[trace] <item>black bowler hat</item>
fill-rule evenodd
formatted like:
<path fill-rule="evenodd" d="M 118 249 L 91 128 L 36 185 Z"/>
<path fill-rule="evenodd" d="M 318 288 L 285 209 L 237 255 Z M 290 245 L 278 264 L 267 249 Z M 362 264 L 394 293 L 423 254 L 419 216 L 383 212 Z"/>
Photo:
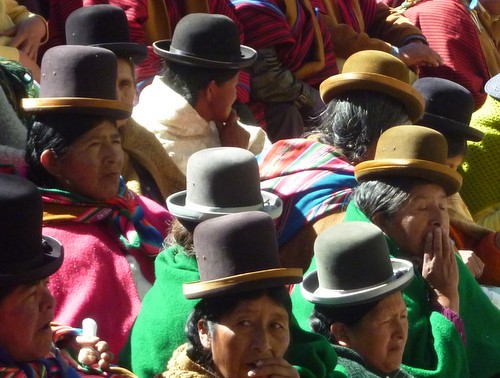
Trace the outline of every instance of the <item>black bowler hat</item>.
<path fill-rule="evenodd" d="M 66 21 L 65 27 L 66 33 L 66 43 L 69 45 L 86 45 L 106 48 L 115 53 L 117 57 L 131 58 L 134 63 L 140 63 L 146 58 L 148 53 L 147 46 L 142 44 L 130 42 L 130 38 L 128 22 L 126 15 L 123 9 L 119 7 L 107 4 L 100 4 L 79 8 L 70 14 Z"/>
<path fill-rule="evenodd" d="M 195 229 L 193 235 L 194 246 L 201 280 L 183 285 L 184 296 L 189 299 L 213 297 L 296 283 L 302 280 L 302 268 L 283 268 L 280 262 L 275 226 L 271 217 L 260 210 L 227 215 L 205 221 L 199 224 Z"/>
<path fill-rule="evenodd" d="M 175 29 L 171 40 L 162 40 L 152 43 L 155 53 L 169 61 L 187 65 L 210 68 L 231 69 L 240 69 L 252 65 L 257 57 L 256 51 L 249 47 L 240 44 L 240 36 L 236 23 L 228 17 L 221 14 L 193 13 L 185 16 L 178 23 Z"/>
<path fill-rule="evenodd" d="M 24 98 L 21 103 L 25 111 L 38 114 L 80 114 L 101 116 L 116 119 L 124 119 L 130 116 L 132 110 L 131 106 L 126 105 L 116 99 L 116 88 L 117 66 L 115 54 L 109 50 L 98 47 L 71 45 L 62 45 L 48 49 L 42 58 L 41 71 L 40 94 L 38 98 Z"/>
<path fill-rule="evenodd" d="M 304 278 L 301 288 L 303 296 L 308 300 L 316 304 L 341 305 L 349 305 L 365 303 L 380 300 L 397 291 L 402 291 L 411 281 L 413 277 L 413 267 L 411 262 L 401 259 L 390 258 L 389 248 L 383 232 L 375 225 L 365 222 L 346 222 L 329 228 L 321 233 L 317 238 L 314 245 L 314 252 L 316 259 L 317 270 L 310 273 Z"/>
<path fill-rule="evenodd" d="M 479 141 L 483 138 L 484 134 L 480 131 L 469 126 L 474 107 L 474 99 L 471 93 L 465 88 L 459 84 L 446 79 L 435 77 L 425 77 L 417 80 L 413 83 L 413 87 L 422 95 L 425 101 L 425 110 L 421 120 L 416 123 L 437 130 L 446 136 L 447 135 L 462 137 L 466 140 Z"/>
<path fill-rule="evenodd" d="M 42 199 L 37 187 L 29 181 L 16 175 L 0 174 L 0 211 L 2 215 L 0 219 L 0 285 L 16 285 L 39 280 L 48 277 L 59 269 L 63 260 L 63 247 L 57 240 L 47 236 L 42 236 Z"/>

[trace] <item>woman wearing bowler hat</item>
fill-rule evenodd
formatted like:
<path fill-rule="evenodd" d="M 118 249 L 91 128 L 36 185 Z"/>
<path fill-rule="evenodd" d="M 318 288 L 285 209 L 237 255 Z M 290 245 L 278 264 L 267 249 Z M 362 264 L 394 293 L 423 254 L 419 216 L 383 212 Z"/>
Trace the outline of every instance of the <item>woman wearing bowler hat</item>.
<path fill-rule="evenodd" d="M 194 243 L 196 248 L 200 277 L 197 281 L 185 283 L 182 290 L 187 299 L 200 299 L 186 321 L 187 343 L 177 348 L 168 364 L 164 377 L 179 377 L 183 376 L 233 378 L 260 376 L 300 377 L 299 373 L 284 357 L 290 343 L 291 300 L 285 286 L 302 281 L 302 270 L 295 268 L 283 268 L 279 262 L 275 231 L 271 217 L 261 212 L 244 212 L 224 216 L 202 222 L 194 231 Z"/>
<path fill-rule="evenodd" d="M 74 368 L 78 369 L 82 372 L 92 372 L 97 375 L 103 372 L 79 364 L 71 357 L 70 346 L 77 353 L 81 345 L 75 344 L 75 330 L 64 327 L 52 328 L 55 306 L 55 301 L 48 287 L 49 278 L 59 270 L 63 262 L 63 247 L 56 239 L 42 234 L 42 199 L 36 186 L 26 179 L 10 174 L 0 174 L 0 209 L 2 213 L 0 232 L 0 377 L 76 377 L 80 375 Z M 95 348 L 93 353 L 100 366 L 108 371 L 111 355 L 107 351 L 107 344 L 95 337 L 91 345 Z M 61 353 L 58 347 L 65 348 L 65 353 Z"/>
<path fill-rule="evenodd" d="M 159 252 L 172 217 L 165 209 L 154 202 L 127 189 L 121 177 L 123 154 L 116 121 L 130 115 L 131 108 L 116 100 L 116 57 L 111 51 L 98 47 L 67 45 L 52 48 L 46 52 L 42 61 L 42 75 L 40 98 L 23 100 L 24 109 L 34 114 L 36 120 L 29 133 L 27 147 L 28 177 L 40 187 L 44 203 L 44 231 L 65 243 L 67 260 L 51 280 L 50 286 L 56 299 L 56 321 L 78 327 L 85 317 L 92 316 L 98 324 L 101 336 L 108 341 L 115 353 L 121 350 L 141 305 L 141 299 L 154 280 L 154 258 Z"/>
<path fill-rule="evenodd" d="M 385 131 L 379 139 L 374 159 L 360 163 L 355 168 L 356 179 L 360 182 L 348 207 L 345 220 L 371 222 L 381 228 L 388 238 L 391 256 L 411 260 L 414 266 L 414 280 L 402 291 L 408 310 L 409 333 L 403 360 L 403 367 L 415 376 L 462 376 L 488 377 L 500 374 L 500 361 L 497 357 L 500 346 L 500 312 L 482 291 L 479 285 L 462 261 L 455 253 L 449 234 L 449 217 L 447 209 L 447 197 L 457 192 L 463 180 L 457 171 L 446 165 L 448 147 L 445 138 L 437 131 L 421 126 L 398 126 Z"/>
<path fill-rule="evenodd" d="M 356 221 L 333 226 L 320 234 L 315 243 L 315 253 L 317 268 L 305 276 L 301 287 L 302 295 L 315 306 L 310 320 L 312 330 L 324 335 L 333 344 L 339 358 L 338 363 L 348 371 L 349 376 L 362 377 L 410 377 L 400 367 L 407 337 L 408 327 L 407 311 L 401 291 L 411 283 L 413 276 L 413 268 L 411 262 L 401 259 L 390 258 L 388 246 L 383 233 L 377 226 Z"/>
<path fill-rule="evenodd" d="M 134 108 L 132 118 L 139 124 L 154 133 L 181 171 L 185 173 L 188 159 L 195 152 L 204 148 L 224 146 L 242 147 L 257 155 L 269 142 L 264 131 L 258 127 L 240 124 L 232 106 L 236 99 L 236 89 L 239 71 L 251 66 L 256 60 L 256 51 L 241 44 L 237 24 L 227 16 L 216 14 L 192 13 L 182 18 L 176 26 L 171 40 L 156 41 L 153 45 L 154 51 L 167 62 L 165 72 L 155 77 L 152 83 L 142 91 L 138 103 Z"/>

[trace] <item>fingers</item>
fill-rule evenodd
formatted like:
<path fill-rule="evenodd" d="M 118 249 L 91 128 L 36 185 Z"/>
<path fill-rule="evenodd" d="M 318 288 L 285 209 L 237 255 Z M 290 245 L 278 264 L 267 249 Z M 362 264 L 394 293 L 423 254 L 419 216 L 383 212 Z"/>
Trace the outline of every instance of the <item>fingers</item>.
<path fill-rule="evenodd" d="M 283 358 L 270 358 L 268 359 L 258 361 L 255 368 L 249 371 L 247 375 L 250 377 L 290 377 L 298 378 L 299 376 L 298 371 Z"/>

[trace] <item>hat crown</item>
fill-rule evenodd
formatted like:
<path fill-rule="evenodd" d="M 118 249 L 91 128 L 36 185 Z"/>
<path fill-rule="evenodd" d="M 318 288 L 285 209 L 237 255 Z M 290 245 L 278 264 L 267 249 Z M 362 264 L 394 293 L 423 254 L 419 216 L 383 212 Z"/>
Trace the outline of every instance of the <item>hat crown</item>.
<path fill-rule="evenodd" d="M 109 100 L 116 100 L 116 87 L 117 65 L 115 55 L 109 50 L 97 47 L 70 45 L 61 45 L 49 49 L 43 56 L 41 66 L 40 98 L 58 98 L 67 97 L 104 99 Z"/>
<path fill-rule="evenodd" d="M 107 4 L 98 4 L 90 6 L 79 8 L 70 14 L 65 24 L 66 34 L 66 41 L 68 45 L 90 45 L 110 43 L 129 43 L 130 39 L 128 21 L 125 12 L 119 7 Z"/>
<path fill-rule="evenodd" d="M 362 222 L 347 222 L 333 227 L 321 233 L 317 238 L 314 245 L 314 251 L 316 259 L 319 285 L 322 289 L 337 290 L 354 290 L 374 286 L 388 281 L 393 275 L 393 271 L 388 246 L 382 231 L 376 226 L 370 223 Z"/>
<path fill-rule="evenodd" d="M 414 82 L 413 87 L 419 91 L 425 100 L 425 113 L 436 116 L 443 117 L 450 120 L 458 122 L 460 124 L 454 124 L 456 128 L 460 128 L 469 127 L 471 116 L 474 109 L 474 100 L 472 94 L 464 87 L 456 83 L 449 80 L 435 77 L 425 77 Z M 423 120 L 427 119 L 424 114 Z"/>
<path fill-rule="evenodd" d="M 240 40 L 240 35 L 236 23 L 228 17 L 220 14 L 191 13 L 187 15 L 180 20 L 175 28 L 170 47 L 184 54 L 215 61 L 235 61 L 241 59 Z"/>
<path fill-rule="evenodd" d="M 270 269 L 281 268 L 275 227 L 271 217 L 261 211 L 253 211 L 227 215 L 201 222 L 195 229 L 193 237 L 201 281 L 209 281 L 233 276 L 246 273 Z"/>
<path fill-rule="evenodd" d="M 445 165 L 447 157 L 447 143 L 443 135 L 436 131 L 426 127 L 414 125 L 408 125 L 406 126 L 397 126 L 389 129 L 382 134 L 377 144 L 374 160 L 389 159 L 422 160 Z"/>
<path fill-rule="evenodd" d="M 342 71 L 342 74 L 351 73 L 366 73 L 377 74 L 393 78 L 401 81 L 405 83 L 410 83 L 410 71 L 401 60 L 389 54 L 382 51 L 364 50 L 352 55 L 345 61 Z"/>
<path fill-rule="evenodd" d="M 187 191 L 186 202 L 193 204 L 216 208 L 225 208 L 261 205 L 263 201 L 260 189 L 260 180 L 258 164 L 253 154 L 245 149 L 229 147 L 203 149 L 193 154 L 188 161 L 186 174 L 187 184 Z"/>

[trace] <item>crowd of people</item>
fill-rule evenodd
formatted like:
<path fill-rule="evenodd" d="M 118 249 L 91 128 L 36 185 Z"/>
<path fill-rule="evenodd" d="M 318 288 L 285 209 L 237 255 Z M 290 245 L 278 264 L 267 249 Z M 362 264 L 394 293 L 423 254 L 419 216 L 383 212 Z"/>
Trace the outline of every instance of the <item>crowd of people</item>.
<path fill-rule="evenodd" d="M 500 375 L 500 202 L 499 180 L 500 146 L 500 9 L 496 0 L 194 0 L 103 1 L 0 0 L 0 221 L 0 377 L 198 377 L 202 378 L 277 377 L 335 378 L 354 377 L 492 377 Z"/>

